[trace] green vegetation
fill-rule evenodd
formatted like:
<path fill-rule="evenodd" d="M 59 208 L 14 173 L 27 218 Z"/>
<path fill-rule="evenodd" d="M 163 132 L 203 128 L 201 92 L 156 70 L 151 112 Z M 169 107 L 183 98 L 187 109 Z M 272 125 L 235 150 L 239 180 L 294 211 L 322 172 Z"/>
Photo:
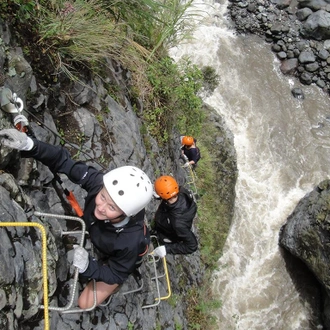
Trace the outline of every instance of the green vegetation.
<path fill-rule="evenodd" d="M 221 193 L 220 180 L 217 180 L 217 169 L 212 159 L 213 155 L 207 150 L 212 150 L 212 147 L 208 147 L 206 142 L 207 136 L 203 140 L 204 145 L 201 144 L 200 148 L 203 159 L 199 163 L 197 170 L 198 179 L 197 182 L 197 189 L 201 197 L 198 203 L 198 228 L 202 243 L 201 250 L 203 261 L 210 269 L 212 272 L 216 267 L 216 263 L 220 256 L 229 230 L 231 215 L 228 202 Z M 207 133 L 213 128 L 209 127 Z"/>
<path fill-rule="evenodd" d="M 187 11 L 193 1 L 168 0 L 160 2 L 156 0 L 77 0 L 73 1 L 57 0 L 12 0 L 0 5 L 2 18 L 10 17 L 28 59 L 38 70 L 43 81 L 50 84 L 66 78 L 83 83 L 80 79 L 81 74 L 94 74 L 105 80 L 109 67 L 109 60 L 118 62 L 122 68 L 130 72 L 131 78 L 131 89 L 127 92 L 132 100 L 143 100 L 144 112 L 138 114 L 146 124 L 148 132 L 160 143 L 165 143 L 168 138 L 168 130 L 175 120 L 180 131 L 190 131 L 198 136 L 199 124 L 203 119 L 201 108 L 202 101 L 196 95 L 202 85 L 203 73 L 187 60 L 178 66 L 167 57 L 167 50 L 188 38 L 194 27 L 193 23 L 199 12 Z M 170 123 L 167 118 L 173 119 Z"/>
<path fill-rule="evenodd" d="M 203 84 L 205 89 L 209 92 L 213 92 L 215 90 L 219 83 L 219 77 L 216 72 L 214 68 L 209 66 L 206 66 L 202 68 L 202 72 L 203 76 L 204 84 Z"/>
<path fill-rule="evenodd" d="M 205 266 L 205 272 L 203 276 L 203 281 L 204 285 L 191 289 L 187 297 L 188 301 L 188 316 L 190 329 L 216 329 L 216 319 L 212 313 L 221 307 L 221 301 L 212 295 L 212 291 L 210 287 L 213 272 L 217 267 L 218 260 L 221 256 L 222 252 L 228 233 L 233 210 L 232 206 L 234 202 L 234 188 L 237 174 L 236 169 L 235 160 L 225 154 L 226 135 L 220 128 L 216 128 L 211 118 L 206 118 L 203 123 L 201 133 L 196 144 L 200 147 L 202 157 L 196 169 L 197 178 L 196 183 L 199 198 L 197 202 L 198 204 L 198 212 L 197 225 L 200 242 L 201 257 L 202 261 Z M 214 142 L 221 136 L 223 145 L 216 148 Z"/>
<path fill-rule="evenodd" d="M 212 293 L 210 289 L 204 289 L 203 290 L 199 289 L 192 289 L 189 293 L 189 300 L 187 313 L 189 321 L 189 329 L 193 330 L 215 329 L 216 323 L 216 319 L 211 313 L 221 307 L 221 301 L 212 299 Z"/>
<path fill-rule="evenodd" d="M 237 176 L 237 168 L 235 155 L 232 154 L 232 142 L 230 137 L 222 124 L 217 122 L 218 116 L 210 109 L 204 109 L 205 118 L 201 124 L 200 134 L 196 135 L 197 140 L 196 144 L 199 148 L 202 156 L 195 170 L 195 175 L 194 184 L 186 184 L 190 190 L 197 194 L 198 211 L 197 224 L 200 243 L 201 257 L 209 272 L 212 272 L 217 266 L 217 262 L 223 249 L 227 236 L 233 214 L 233 208 L 235 196 L 235 187 Z M 192 181 L 189 177 L 188 181 Z"/>
<path fill-rule="evenodd" d="M 197 94 L 203 84 L 203 77 L 201 71 L 186 58 L 177 64 L 169 57 L 164 58 L 150 66 L 147 71 L 147 75 L 152 87 L 148 103 L 142 117 L 149 122 L 149 130 L 150 134 L 157 133 L 158 139 L 161 138 L 161 142 L 166 142 L 168 133 L 174 125 L 182 132 L 188 131 L 196 137 L 201 133 L 201 127 L 204 116 L 202 109 L 202 101 Z"/>

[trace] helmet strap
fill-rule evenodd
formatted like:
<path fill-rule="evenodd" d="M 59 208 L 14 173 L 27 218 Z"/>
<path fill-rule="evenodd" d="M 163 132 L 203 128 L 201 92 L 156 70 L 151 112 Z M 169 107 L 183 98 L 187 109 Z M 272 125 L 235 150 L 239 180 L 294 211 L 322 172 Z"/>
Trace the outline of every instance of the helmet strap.
<path fill-rule="evenodd" d="M 122 214 L 115 218 L 110 220 L 109 218 L 109 220 L 110 222 L 115 224 L 120 222 L 124 220 L 126 218 L 126 214 L 122 213 Z"/>

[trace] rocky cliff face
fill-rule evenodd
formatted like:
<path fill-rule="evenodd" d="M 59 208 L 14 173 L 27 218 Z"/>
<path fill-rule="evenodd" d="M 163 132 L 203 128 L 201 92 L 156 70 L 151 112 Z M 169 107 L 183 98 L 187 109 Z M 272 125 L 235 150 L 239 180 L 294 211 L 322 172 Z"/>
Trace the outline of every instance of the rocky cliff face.
<path fill-rule="evenodd" d="M 298 266 L 296 270 L 289 266 L 288 267 L 296 281 L 303 295 L 308 290 L 312 288 L 314 300 L 309 302 L 315 309 L 314 314 L 320 314 L 323 320 L 325 329 L 330 329 L 330 312 L 329 308 L 330 280 L 329 266 L 330 262 L 330 237 L 329 233 L 330 223 L 329 213 L 330 209 L 329 203 L 330 193 L 330 181 L 328 180 L 322 182 L 311 192 L 302 199 L 281 229 L 279 242 L 282 247 L 293 256 L 302 261 L 304 266 Z M 284 257 L 292 263 L 297 263 L 285 253 Z M 295 273 L 297 269 L 300 273 L 300 279 L 297 280 Z"/>
<path fill-rule="evenodd" d="M 25 58 L 21 49 L 12 38 L 9 27 L 3 22 L 0 26 L 0 68 L 2 85 L 14 91 L 24 102 L 26 115 L 37 138 L 53 144 L 63 143 L 76 159 L 87 162 L 101 170 L 107 170 L 123 165 L 132 165 L 140 167 L 154 180 L 160 174 L 172 174 L 184 185 L 186 181 L 186 173 L 181 167 L 179 156 L 180 141 L 178 132 L 174 132 L 168 146 L 160 148 L 154 139 L 146 133 L 142 134 L 141 123 L 124 91 L 129 74 L 109 60 L 108 82 L 87 75 L 82 84 L 65 81 L 44 85 Z M 0 223 L 9 222 L 15 226 L 0 226 L 0 329 L 43 329 L 47 322 L 43 309 L 39 307 L 44 304 L 42 261 L 41 255 L 42 247 L 41 233 L 38 227 L 26 227 L 23 223 L 34 222 L 45 228 L 46 234 L 49 305 L 63 307 L 68 306 L 73 285 L 72 246 L 77 240 L 73 234 L 63 236 L 61 231 L 81 229 L 78 222 L 62 220 L 58 215 L 74 215 L 67 203 L 62 190 L 53 182 L 53 174 L 39 162 L 21 159 L 19 152 L 0 147 L 0 181 L 1 209 Z M 191 289 L 200 285 L 203 280 L 204 268 L 200 260 L 200 252 L 187 256 L 167 256 L 167 262 L 173 296 L 155 307 L 143 309 L 145 304 L 154 304 L 156 290 L 152 265 L 147 258 L 141 267 L 144 285 L 141 292 L 122 294 L 135 288 L 137 284 L 132 276 L 119 292 L 114 295 L 108 305 L 99 307 L 89 312 L 67 314 L 53 310 L 49 311 L 49 329 L 158 329 L 188 329 L 186 314 L 188 293 Z M 221 146 L 215 153 L 214 158 L 230 164 L 235 164 L 231 137 L 211 109 L 207 109 L 209 121 L 214 123 Z M 63 177 L 66 187 L 73 191 L 82 207 L 85 195 L 83 191 Z M 12 126 L 12 115 L 0 111 L 0 129 Z M 108 93 L 108 84 L 113 84 L 123 91 L 116 100 Z M 159 202 L 155 200 L 147 207 L 147 220 L 150 222 Z M 226 196 L 234 196 L 234 181 L 230 181 L 226 190 Z M 164 279 L 160 283 L 161 295 L 166 295 L 166 283 Z M 35 211 L 52 214 L 51 218 L 36 216 Z M 233 209 L 233 198 L 229 198 L 229 209 Z M 157 265 L 159 272 L 163 271 L 161 263 Z M 78 291 L 84 285 L 78 281 Z M 72 306 L 76 307 L 76 296 Z"/>

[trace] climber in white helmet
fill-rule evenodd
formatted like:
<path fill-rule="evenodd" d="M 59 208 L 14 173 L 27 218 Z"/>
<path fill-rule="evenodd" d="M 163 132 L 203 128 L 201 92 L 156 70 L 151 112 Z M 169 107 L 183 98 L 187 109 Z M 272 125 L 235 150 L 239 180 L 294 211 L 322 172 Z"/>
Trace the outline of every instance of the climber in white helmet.
<path fill-rule="evenodd" d="M 97 304 L 101 303 L 109 296 L 134 272 L 149 244 L 149 233 L 144 223 L 144 209 L 153 196 L 153 186 L 148 176 L 139 168 L 132 166 L 125 166 L 116 168 L 105 174 L 93 167 L 81 162 L 77 162 L 71 159 L 69 153 L 65 148 L 48 144 L 15 129 L 2 129 L 0 133 L 0 140 L 3 146 L 20 150 L 22 157 L 33 158 L 45 164 L 54 173 L 64 173 L 73 182 L 79 185 L 88 192 L 83 212 L 83 217 L 92 242 L 97 251 L 103 256 L 98 261 L 90 255 L 85 249 L 79 246 L 75 248 L 73 262 L 83 277 L 96 280 L 96 290 Z M 79 307 L 84 309 L 92 307 L 94 302 L 93 289 L 93 281 L 90 281 L 85 287 L 78 300 Z"/>

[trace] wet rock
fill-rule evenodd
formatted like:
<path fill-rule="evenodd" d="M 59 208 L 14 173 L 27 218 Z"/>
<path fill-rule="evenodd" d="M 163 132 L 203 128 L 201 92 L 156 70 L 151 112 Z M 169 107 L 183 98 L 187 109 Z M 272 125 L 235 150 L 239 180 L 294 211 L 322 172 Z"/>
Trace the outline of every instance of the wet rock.
<path fill-rule="evenodd" d="M 283 74 L 293 74 L 295 72 L 298 65 L 298 59 L 294 58 L 293 58 L 285 60 L 281 64 L 280 69 Z"/>
<path fill-rule="evenodd" d="M 320 87 L 320 88 L 324 88 L 326 85 L 324 81 L 320 79 L 319 78 L 316 82 L 316 85 Z"/>
<path fill-rule="evenodd" d="M 314 11 L 321 10 L 319 9 L 324 9 L 328 8 L 329 4 L 327 0 L 298 0 L 298 7 L 302 8 L 305 7 L 312 9 Z"/>
<path fill-rule="evenodd" d="M 328 311 L 326 305 L 329 298 L 330 288 L 330 275 L 329 271 L 330 257 L 330 245 L 326 243 L 330 240 L 329 230 L 330 228 L 329 205 L 328 201 L 330 196 L 330 180 L 325 180 L 318 185 L 315 189 L 305 196 L 298 204 L 293 212 L 288 218 L 285 224 L 281 229 L 279 239 L 279 244 L 286 250 L 304 262 L 314 275 L 323 288 L 327 297 L 325 300 L 324 311 Z M 329 315 L 327 313 L 323 315 L 326 321 L 325 327 L 329 328 Z"/>
<path fill-rule="evenodd" d="M 271 0 L 272 3 L 276 4 L 279 9 L 283 9 L 289 7 L 289 6 L 291 2 L 291 0 Z"/>
<path fill-rule="evenodd" d="M 277 56 L 280 60 L 283 60 L 287 58 L 287 56 L 286 52 L 282 51 L 278 53 Z"/>
<path fill-rule="evenodd" d="M 306 64 L 305 69 L 306 67 L 306 71 L 310 72 L 314 72 L 318 70 L 319 68 L 319 64 L 316 62 L 312 62 L 314 63 L 310 63 Z"/>
<path fill-rule="evenodd" d="M 316 59 L 314 53 L 311 51 L 305 51 L 301 52 L 298 58 L 299 62 L 303 64 L 311 63 L 315 62 Z"/>
<path fill-rule="evenodd" d="M 301 33 L 307 37 L 310 37 L 317 40 L 328 39 L 330 35 L 330 13 L 323 10 L 320 10 L 316 12 L 311 14 L 303 25 Z"/>
<path fill-rule="evenodd" d="M 328 52 L 330 49 L 328 38 L 330 37 L 330 2 L 321 0 L 300 0 L 297 5 L 291 1 L 281 3 L 277 1 L 263 0 L 255 10 L 246 10 L 244 17 L 241 15 L 243 9 L 236 5 L 235 1 L 231 2 L 229 7 L 231 16 L 239 33 L 252 33 L 264 37 L 267 42 L 271 44 L 271 48 L 277 55 L 281 62 L 281 66 L 285 69 L 286 63 L 282 64 L 285 61 L 289 59 L 298 59 L 303 66 L 291 71 L 289 69 L 287 74 L 294 75 L 303 83 L 312 84 L 314 83 L 330 95 L 330 82 L 327 75 L 322 74 L 322 71 L 326 72 L 330 64 Z M 249 5 L 248 8 L 255 9 L 252 5 L 254 1 L 248 0 Z M 313 72 L 314 76 L 306 75 L 306 71 Z M 304 65 L 315 62 L 316 63 L 305 68 Z M 285 6 L 289 3 L 289 7 Z M 286 56 L 281 52 L 285 52 Z"/>
<path fill-rule="evenodd" d="M 326 49 L 321 49 L 318 54 L 318 57 L 323 60 L 327 60 L 330 54 Z"/>
<path fill-rule="evenodd" d="M 303 72 L 300 77 L 300 81 L 304 84 L 309 85 L 313 82 L 313 75 L 307 72 Z"/>
<path fill-rule="evenodd" d="M 311 9 L 306 7 L 306 8 L 301 9 L 297 10 L 296 15 L 297 16 L 298 20 L 303 21 L 314 12 Z"/>

